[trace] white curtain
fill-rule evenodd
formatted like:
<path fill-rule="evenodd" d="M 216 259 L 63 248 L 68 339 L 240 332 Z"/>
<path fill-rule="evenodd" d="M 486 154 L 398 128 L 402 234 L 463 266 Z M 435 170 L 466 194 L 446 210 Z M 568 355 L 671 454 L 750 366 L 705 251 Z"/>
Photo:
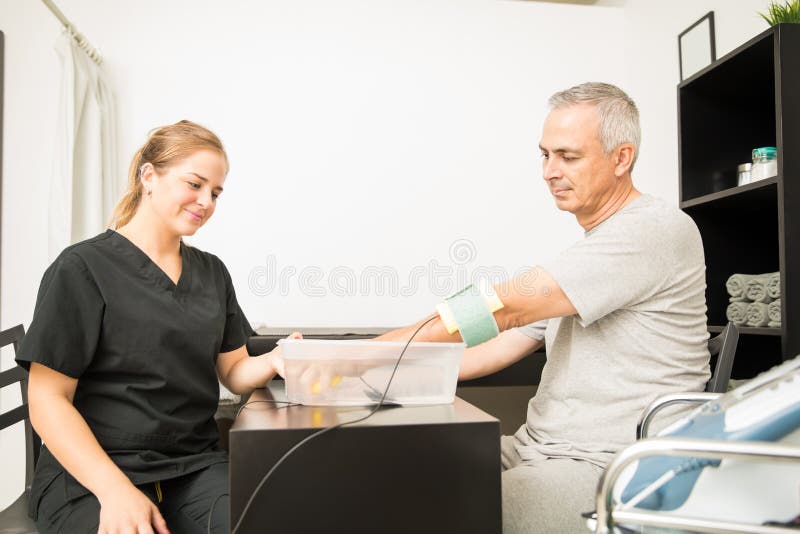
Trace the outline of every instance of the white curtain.
<path fill-rule="evenodd" d="M 62 65 L 61 89 L 54 162 L 49 199 L 48 249 L 51 261 L 68 245 L 101 233 L 106 226 L 118 196 L 116 154 L 116 129 L 112 94 L 102 69 L 78 45 L 74 38 L 65 30 L 55 46 Z"/>

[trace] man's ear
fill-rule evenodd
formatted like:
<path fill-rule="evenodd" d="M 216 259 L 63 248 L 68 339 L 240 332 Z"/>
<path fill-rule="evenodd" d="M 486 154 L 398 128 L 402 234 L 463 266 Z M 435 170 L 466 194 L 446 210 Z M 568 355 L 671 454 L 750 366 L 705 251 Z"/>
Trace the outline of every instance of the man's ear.
<path fill-rule="evenodd" d="M 617 177 L 621 177 L 628 173 L 632 165 L 635 152 L 634 146 L 630 143 L 623 143 L 615 149 L 615 174 Z"/>

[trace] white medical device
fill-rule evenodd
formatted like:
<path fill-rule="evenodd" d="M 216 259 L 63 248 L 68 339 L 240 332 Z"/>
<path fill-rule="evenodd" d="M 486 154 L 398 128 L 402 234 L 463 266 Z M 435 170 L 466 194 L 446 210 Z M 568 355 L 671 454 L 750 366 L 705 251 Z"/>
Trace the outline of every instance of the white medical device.
<path fill-rule="evenodd" d="M 692 524 L 703 532 L 776 532 L 783 529 L 764 525 L 787 522 L 800 515 L 800 376 L 800 356 L 764 373 L 726 394 L 707 402 L 687 416 L 661 431 L 656 439 L 640 441 L 621 452 L 609 466 L 599 487 L 596 533 L 610 532 L 609 524 L 622 525 L 616 532 L 640 532 L 643 525 L 692 531 Z M 626 517 L 639 528 L 624 523 Z"/>

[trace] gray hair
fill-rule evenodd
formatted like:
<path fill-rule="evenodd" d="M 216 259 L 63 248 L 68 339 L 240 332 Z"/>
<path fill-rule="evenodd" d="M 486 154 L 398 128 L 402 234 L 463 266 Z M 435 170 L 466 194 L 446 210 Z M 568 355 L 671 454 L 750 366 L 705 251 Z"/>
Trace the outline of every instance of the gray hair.
<path fill-rule="evenodd" d="M 600 122 L 599 131 L 600 140 L 606 155 L 623 143 L 631 143 L 634 148 L 634 155 L 630 170 L 632 170 L 638 156 L 641 139 L 641 131 L 639 123 L 639 114 L 636 104 L 623 90 L 611 84 L 592 82 L 588 82 L 556 93 L 549 98 L 548 103 L 551 110 L 578 104 L 591 104 L 596 106 Z"/>

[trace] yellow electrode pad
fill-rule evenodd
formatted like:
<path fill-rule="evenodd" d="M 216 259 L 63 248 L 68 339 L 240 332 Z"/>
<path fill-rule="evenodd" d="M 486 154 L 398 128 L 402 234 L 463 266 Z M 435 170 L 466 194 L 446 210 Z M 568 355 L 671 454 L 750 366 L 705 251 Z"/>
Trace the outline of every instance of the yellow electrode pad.
<path fill-rule="evenodd" d="M 504 304 L 488 284 L 483 283 L 476 286 L 471 284 L 448 298 L 435 307 L 449 334 L 460 331 L 462 338 L 468 347 L 479 344 L 498 335 L 499 331 L 493 313 L 502 308 Z"/>

